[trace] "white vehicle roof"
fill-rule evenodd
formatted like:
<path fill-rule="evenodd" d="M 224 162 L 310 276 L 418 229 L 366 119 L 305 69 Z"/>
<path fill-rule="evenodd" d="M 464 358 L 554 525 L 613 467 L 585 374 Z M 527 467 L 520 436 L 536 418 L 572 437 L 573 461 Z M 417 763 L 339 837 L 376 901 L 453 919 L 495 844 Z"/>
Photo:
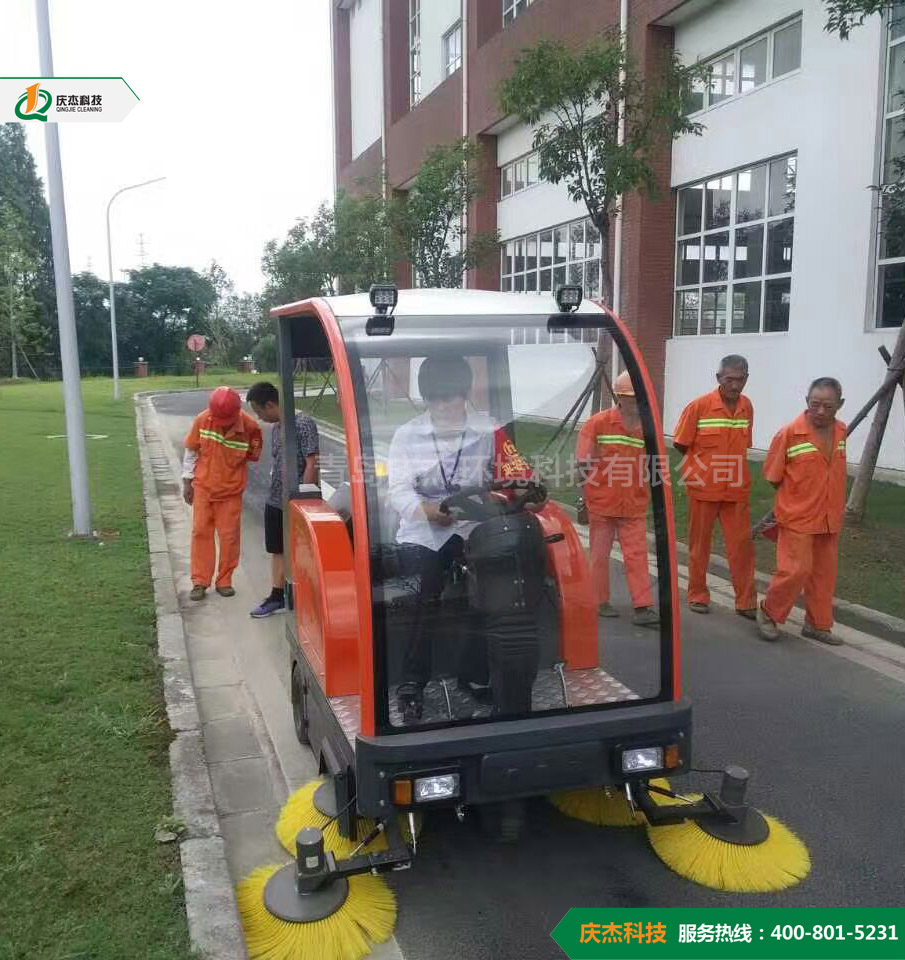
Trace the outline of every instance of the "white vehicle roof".
<path fill-rule="evenodd" d="M 398 303 L 395 311 L 396 315 L 423 316 L 435 316 L 468 314 L 476 316 L 487 315 L 509 316 L 528 315 L 548 316 L 560 312 L 552 294 L 510 293 L 480 290 L 436 289 L 400 289 Z M 373 312 L 368 293 L 326 298 L 336 317 L 370 316 Z M 581 313 L 604 313 L 594 301 L 583 300 L 580 309 Z"/>

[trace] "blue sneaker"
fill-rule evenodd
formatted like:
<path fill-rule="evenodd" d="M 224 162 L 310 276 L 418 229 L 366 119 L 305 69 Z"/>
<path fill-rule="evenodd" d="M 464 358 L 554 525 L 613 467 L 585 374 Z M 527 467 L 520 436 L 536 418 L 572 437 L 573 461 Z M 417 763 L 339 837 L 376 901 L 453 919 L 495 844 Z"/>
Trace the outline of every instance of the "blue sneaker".
<path fill-rule="evenodd" d="M 277 599 L 270 595 L 257 607 L 250 613 L 251 617 L 257 619 L 266 618 L 285 610 L 285 601 L 282 599 Z"/>

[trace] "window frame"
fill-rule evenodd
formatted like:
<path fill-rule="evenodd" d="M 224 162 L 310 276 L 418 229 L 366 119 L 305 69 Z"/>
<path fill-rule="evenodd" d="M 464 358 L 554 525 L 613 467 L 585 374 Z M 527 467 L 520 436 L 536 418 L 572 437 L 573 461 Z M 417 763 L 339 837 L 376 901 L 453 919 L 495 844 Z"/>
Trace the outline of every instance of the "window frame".
<path fill-rule="evenodd" d="M 900 48 L 905 48 L 905 29 L 900 36 L 895 36 L 893 26 L 896 21 L 895 7 L 884 15 L 884 37 L 886 49 L 883 71 L 882 98 L 880 114 L 882 124 L 878 164 L 879 169 L 878 184 L 886 183 L 886 154 L 890 128 L 897 120 L 902 127 L 901 136 L 905 139 L 905 96 L 901 97 L 901 107 L 890 111 L 890 98 L 893 75 L 892 66 L 894 53 Z M 885 326 L 881 323 L 885 300 L 885 285 L 884 278 L 885 268 L 905 265 L 905 255 L 884 258 L 883 202 L 882 193 L 877 208 L 877 220 L 874 253 L 875 267 L 873 273 L 873 308 L 870 312 L 869 330 L 880 332 L 899 330 L 898 326 Z M 905 8 L 900 14 L 905 17 Z"/>
<path fill-rule="evenodd" d="M 500 201 L 522 193 L 528 190 L 542 182 L 539 171 L 539 156 L 537 151 L 531 151 L 518 157 L 499 167 L 499 197 Z M 516 190 L 516 179 L 517 169 L 521 165 L 523 169 L 523 186 Z M 532 160 L 537 179 L 531 180 Z M 510 188 L 507 192 L 506 186 L 508 173 Z"/>
<path fill-rule="evenodd" d="M 422 99 L 421 37 L 421 5 L 420 0 L 409 0 L 409 84 L 410 108 L 416 106 Z"/>
<path fill-rule="evenodd" d="M 444 65 L 444 78 L 448 78 L 461 68 L 463 52 L 462 45 L 462 20 L 458 19 L 444 34 L 442 38 L 442 61 Z M 450 58 L 450 42 L 458 33 L 458 52 L 454 57 Z"/>
<path fill-rule="evenodd" d="M 703 106 L 690 111 L 689 116 L 697 116 L 748 95 L 801 72 L 801 52 L 803 48 L 803 14 L 799 12 L 701 61 L 709 67 L 732 57 L 734 91 L 713 103 L 710 98 L 711 84 L 706 82 L 702 92 Z M 801 30 L 801 41 L 799 51 L 799 66 L 782 74 L 775 75 L 775 38 L 778 33 L 799 23 Z M 741 57 L 743 51 L 753 47 L 765 39 L 767 40 L 766 71 L 766 80 L 746 90 L 742 90 Z"/>
<path fill-rule="evenodd" d="M 534 0 L 502 0 L 502 25 L 504 29 L 513 22 L 521 15 L 536 1 Z"/>
<path fill-rule="evenodd" d="M 770 214 L 770 206 L 773 166 L 777 163 L 795 158 L 797 195 L 798 155 L 796 151 L 751 163 L 686 184 L 676 189 L 676 227 L 674 249 L 673 317 L 672 338 L 679 339 L 698 337 L 778 336 L 787 335 L 791 326 L 791 304 L 788 330 L 766 330 L 767 287 L 770 282 L 789 280 L 790 294 L 794 278 L 794 230 L 797 211 Z M 739 221 L 738 214 L 739 174 L 765 168 L 763 210 L 760 217 Z M 757 330 L 733 331 L 734 295 L 736 287 L 753 283 L 760 283 L 759 321 Z M 792 270 L 768 273 L 770 227 L 785 221 L 792 222 Z M 736 277 L 737 231 L 761 228 L 760 271 L 755 275 Z M 707 185 L 731 178 L 729 219 L 727 224 L 711 227 L 707 226 Z M 707 238 L 729 233 L 729 242 L 726 254 L 727 270 L 725 279 L 705 280 L 705 252 Z M 701 332 L 704 318 L 703 300 L 706 292 L 724 290 L 726 295 L 725 330 L 721 332 Z M 698 189 L 702 190 L 700 226 L 697 231 L 684 232 L 681 220 L 683 191 Z M 698 278 L 696 283 L 680 283 L 679 254 L 683 244 L 698 240 L 699 258 Z M 679 310 L 680 294 L 696 293 L 698 298 L 696 328 L 694 332 L 681 332 L 679 325 Z"/>

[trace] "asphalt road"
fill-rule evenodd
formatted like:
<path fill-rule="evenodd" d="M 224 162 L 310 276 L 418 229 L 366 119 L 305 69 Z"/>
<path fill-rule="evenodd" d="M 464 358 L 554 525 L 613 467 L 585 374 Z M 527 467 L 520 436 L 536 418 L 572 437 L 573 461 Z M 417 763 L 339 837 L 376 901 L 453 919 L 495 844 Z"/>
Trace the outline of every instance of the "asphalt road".
<path fill-rule="evenodd" d="M 520 843 L 512 847 L 489 844 L 472 815 L 459 825 L 452 813 L 435 813 L 426 819 L 414 869 L 392 876 L 401 903 L 396 937 L 405 957 L 450 960 L 514 957 L 536 960 L 563 956 L 548 934 L 571 906 L 706 906 L 893 907 L 903 903 L 905 767 L 905 685 L 791 635 L 771 646 L 758 640 L 750 623 L 717 607 L 708 618 L 684 612 L 684 690 L 694 703 L 694 765 L 708 769 L 739 762 L 753 774 L 749 796 L 754 805 L 780 819 L 805 841 L 813 861 L 812 873 L 802 884 L 776 895 L 727 895 L 696 886 L 668 871 L 650 850 L 642 830 L 603 830 L 564 817 L 541 800 L 531 805 L 528 831 Z M 155 403 L 171 441 L 178 446 L 190 420 L 204 405 L 204 395 L 182 394 L 158 398 Z M 260 538 L 260 514 L 268 487 L 269 450 L 260 464 L 251 468 L 245 514 L 246 536 Z M 680 788 L 716 787 L 715 777 L 691 775 Z"/>

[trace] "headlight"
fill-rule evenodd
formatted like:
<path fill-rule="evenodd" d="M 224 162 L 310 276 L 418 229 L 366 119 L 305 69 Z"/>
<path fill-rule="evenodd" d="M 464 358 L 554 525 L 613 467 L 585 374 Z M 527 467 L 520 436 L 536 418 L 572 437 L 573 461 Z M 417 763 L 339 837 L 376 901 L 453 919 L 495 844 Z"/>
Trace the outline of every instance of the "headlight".
<path fill-rule="evenodd" d="M 641 773 L 663 769 L 663 747 L 649 747 L 622 751 L 622 773 Z"/>
<path fill-rule="evenodd" d="M 455 773 L 419 778 L 415 780 L 414 788 L 414 798 L 416 803 L 426 802 L 449 799 L 459 796 L 460 790 L 460 775 Z"/>

